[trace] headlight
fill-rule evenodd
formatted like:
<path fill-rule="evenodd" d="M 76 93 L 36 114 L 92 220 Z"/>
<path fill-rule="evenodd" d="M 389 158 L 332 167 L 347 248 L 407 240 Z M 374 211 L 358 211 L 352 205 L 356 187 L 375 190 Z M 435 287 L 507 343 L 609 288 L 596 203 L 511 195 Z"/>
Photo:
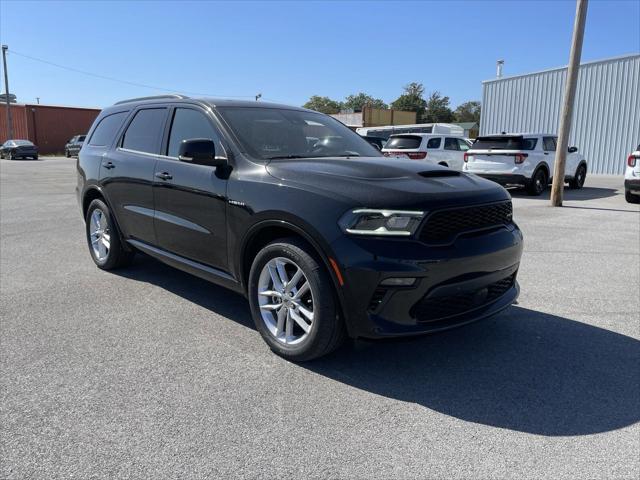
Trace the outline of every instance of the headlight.
<path fill-rule="evenodd" d="M 398 236 L 408 236 L 414 233 L 424 216 L 425 212 L 421 211 L 407 211 L 376 209 L 356 209 L 346 213 L 338 222 L 343 231 L 350 234 L 365 235 Z"/>

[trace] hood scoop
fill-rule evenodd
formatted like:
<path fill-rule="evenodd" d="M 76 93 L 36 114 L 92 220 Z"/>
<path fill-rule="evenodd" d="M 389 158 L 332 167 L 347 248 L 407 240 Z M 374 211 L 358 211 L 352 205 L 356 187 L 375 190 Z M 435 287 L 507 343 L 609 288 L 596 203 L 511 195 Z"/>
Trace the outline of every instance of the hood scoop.
<path fill-rule="evenodd" d="M 452 170 L 447 170 L 441 169 L 443 170 L 434 170 L 418 172 L 418 176 L 419 175 L 425 178 L 432 178 L 453 177 L 460 176 L 461 172 L 456 171 Z"/>

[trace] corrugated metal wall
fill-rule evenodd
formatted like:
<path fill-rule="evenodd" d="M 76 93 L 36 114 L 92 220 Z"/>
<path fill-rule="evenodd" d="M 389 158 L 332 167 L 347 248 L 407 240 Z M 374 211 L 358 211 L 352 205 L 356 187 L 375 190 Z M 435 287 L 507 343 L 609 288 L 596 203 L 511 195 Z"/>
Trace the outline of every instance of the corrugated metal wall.
<path fill-rule="evenodd" d="M 17 139 L 29 139 L 29 135 L 27 126 L 26 111 L 26 107 L 22 105 L 11 104 L 10 109 L 11 109 L 13 132 L 13 137 Z M 4 143 L 8 138 L 6 104 L 0 104 L 0 143 Z"/>
<path fill-rule="evenodd" d="M 569 145 L 575 145 L 586 156 L 591 173 L 623 174 L 627 156 L 640 142 L 640 54 L 581 64 L 580 69 Z M 483 98 L 480 131 L 481 135 L 505 132 L 557 132 L 566 76 L 566 67 L 521 76 L 498 79 L 483 82 Z"/>
<path fill-rule="evenodd" d="M 28 104 L 24 105 L 11 105 L 14 138 L 30 140 L 38 146 L 41 154 L 60 154 L 64 152 L 64 147 L 68 140 L 75 135 L 87 133 L 90 127 L 100 111 L 99 109 Z M 0 104 L 0 144 L 7 140 L 6 116 L 6 108 L 5 104 Z"/>

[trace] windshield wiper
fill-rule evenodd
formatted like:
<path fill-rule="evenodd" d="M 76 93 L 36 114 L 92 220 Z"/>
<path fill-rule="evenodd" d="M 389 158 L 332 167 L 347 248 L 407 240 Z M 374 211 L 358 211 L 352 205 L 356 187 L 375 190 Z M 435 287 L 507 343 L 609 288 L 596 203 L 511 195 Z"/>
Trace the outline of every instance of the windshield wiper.
<path fill-rule="evenodd" d="M 296 159 L 307 158 L 311 158 L 310 156 L 302 155 L 281 155 L 279 156 L 273 156 L 265 158 L 268 160 L 281 159 Z"/>

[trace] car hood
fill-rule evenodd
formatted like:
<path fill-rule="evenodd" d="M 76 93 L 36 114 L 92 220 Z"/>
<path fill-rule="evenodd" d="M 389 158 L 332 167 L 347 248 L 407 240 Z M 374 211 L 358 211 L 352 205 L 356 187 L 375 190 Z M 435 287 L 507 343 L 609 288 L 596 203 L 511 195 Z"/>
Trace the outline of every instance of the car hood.
<path fill-rule="evenodd" d="M 437 165 L 431 165 L 424 162 L 384 157 L 332 158 L 275 160 L 265 166 L 270 175 L 288 184 L 299 186 L 309 190 L 350 199 L 354 205 L 384 208 L 428 208 L 441 205 L 454 206 L 458 204 L 481 203 L 510 199 L 508 192 L 503 188 L 492 182 L 470 174 L 459 172 Z"/>

